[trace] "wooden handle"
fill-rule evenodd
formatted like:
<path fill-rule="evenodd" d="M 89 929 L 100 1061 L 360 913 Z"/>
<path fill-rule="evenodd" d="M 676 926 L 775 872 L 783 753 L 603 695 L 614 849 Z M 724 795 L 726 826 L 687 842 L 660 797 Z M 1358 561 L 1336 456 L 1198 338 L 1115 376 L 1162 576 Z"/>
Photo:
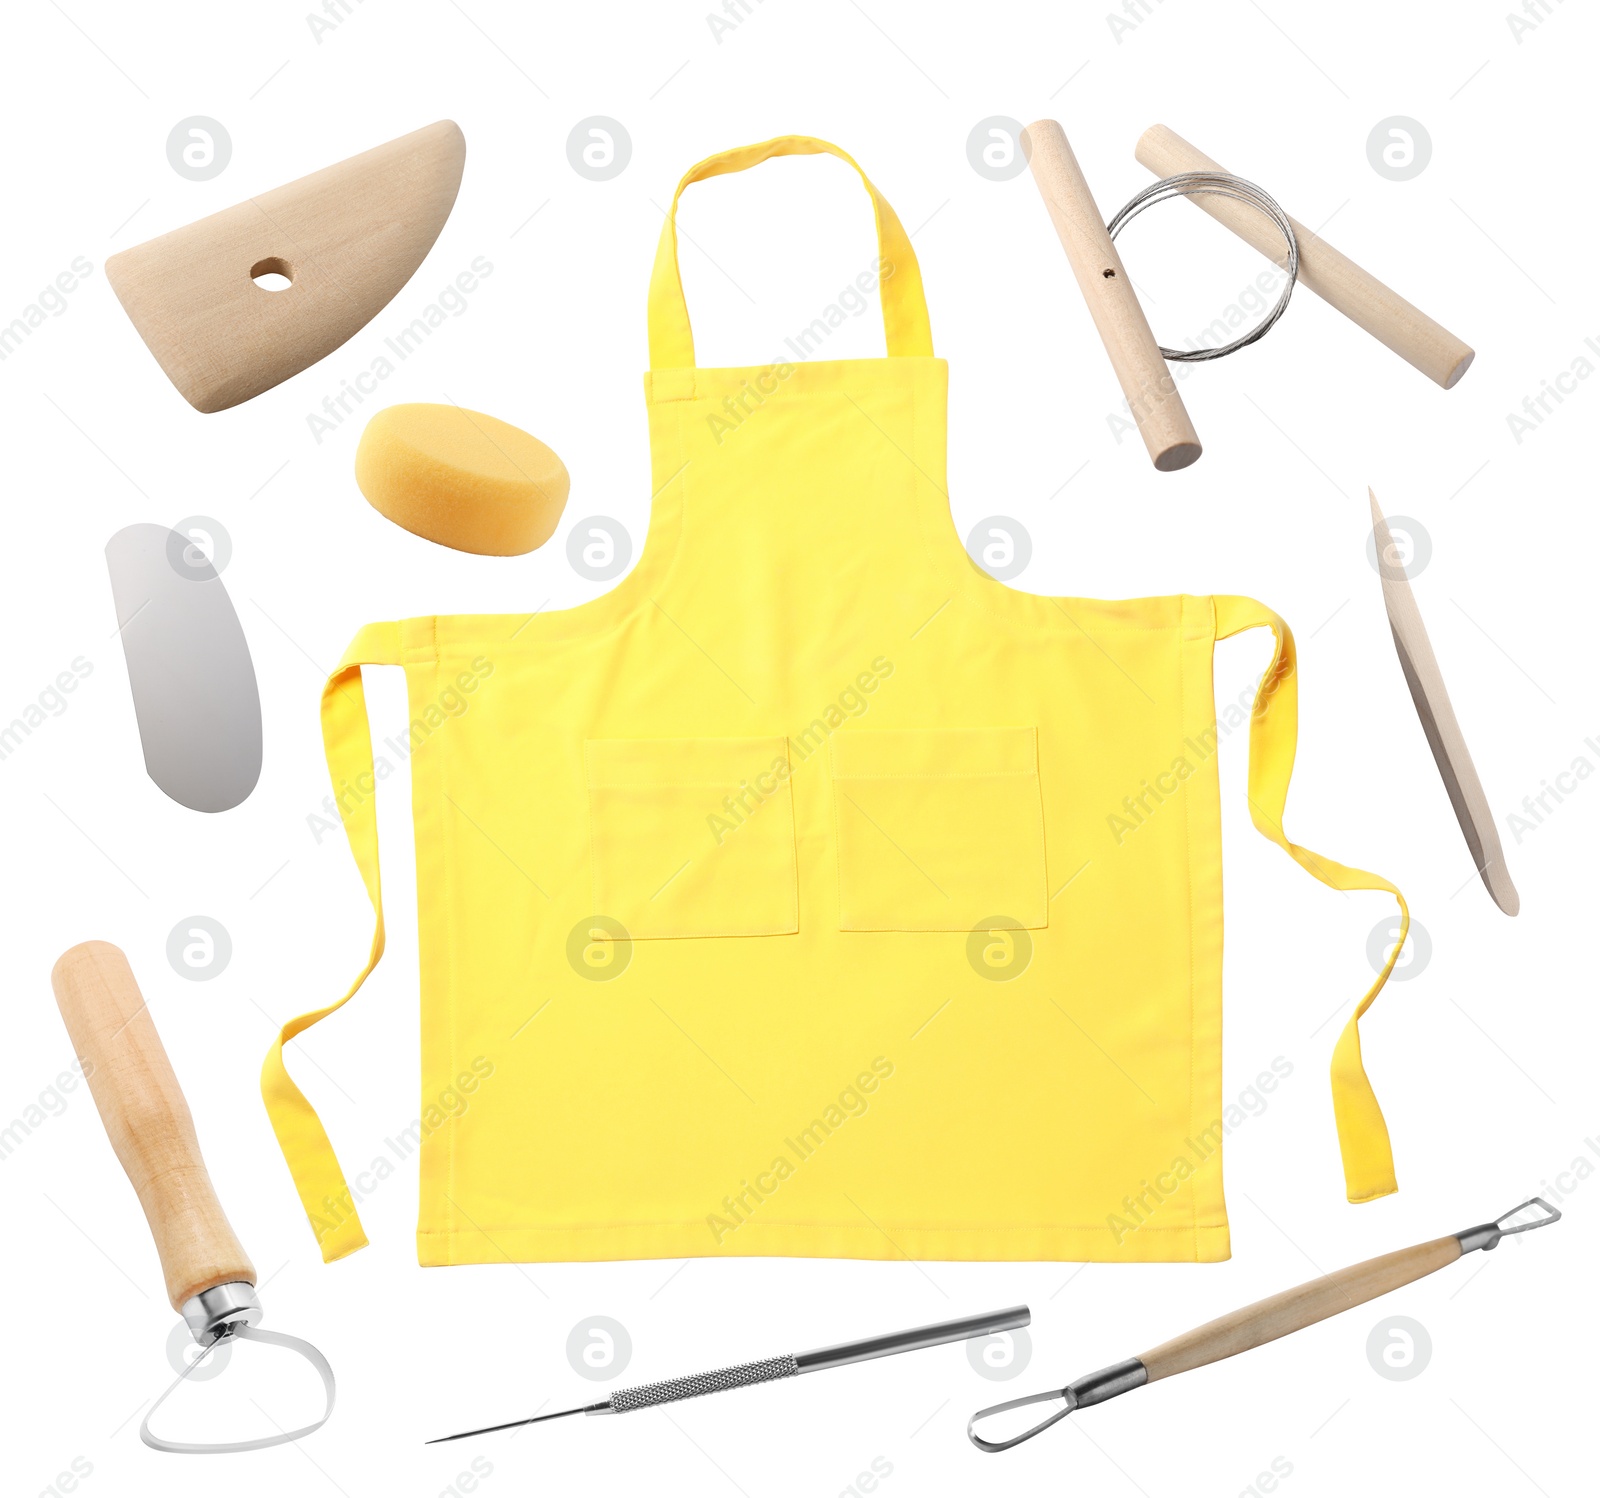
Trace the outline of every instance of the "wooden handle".
<path fill-rule="evenodd" d="M 1140 1356 L 1151 1382 L 1238 1354 L 1301 1329 L 1384 1294 L 1447 1266 L 1461 1256 L 1461 1244 L 1456 1236 L 1447 1236 L 1357 1264 L 1242 1308 L 1173 1339 Z"/>
<path fill-rule="evenodd" d="M 1473 361 L 1474 350 L 1292 217 L 1299 250 L 1298 281 L 1445 389 L 1453 388 Z M 1257 210 L 1232 198 L 1204 195 L 1188 199 L 1281 267 L 1287 266 L 1287 250 L 1277 226 Z M 1195 171 L 1220 172 L 1227 170 L 1168 128 L 1160 124 L 1150 127 L 1137 141 L 1136 160 L 1162 178 Z"/>
<path fill-rule="evenodd" d="M 51 976 L 56 999 L 111 1142 L 138 1195 L 160 1255 L 169 1299 L 175 1311 L 200 1292 L 228 1282 L 255 1283 L 256 1273 L 224 1215 L 201 1156 L 190 1111 L 123 951 L 108 942 L 92 941 L 71 948 L 57 961 Z"/>
<path fill-rule="evenodd" d="M 1137 297 L 1061 126 L 1049 119 L 1034 122 L 1023 131 L 1023 143 L 1036 182 L 1155 467 L 1166 472 L 1186 467 L 1200 457 L 1201 445 L 1165 360 L 1161 355 Z"/>

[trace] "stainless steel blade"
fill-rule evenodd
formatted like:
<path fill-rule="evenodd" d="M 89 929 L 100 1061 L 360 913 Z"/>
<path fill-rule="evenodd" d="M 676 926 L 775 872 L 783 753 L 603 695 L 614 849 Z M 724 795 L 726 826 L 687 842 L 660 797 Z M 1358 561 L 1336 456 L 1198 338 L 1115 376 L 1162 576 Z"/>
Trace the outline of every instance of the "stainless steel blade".
<path fill-rule="evenodd" d="M 147 772 L 161 791 L 184 806 L 207 813 L 230 809 L 245 800 L 258 781 L 262 760 L 262 717 L 256 679 L 244 633 L 227 592 L 210 561 L 185 537 L 163 525 L 136 523 L 116 533 L 107 544 L 106 555 Z"/>

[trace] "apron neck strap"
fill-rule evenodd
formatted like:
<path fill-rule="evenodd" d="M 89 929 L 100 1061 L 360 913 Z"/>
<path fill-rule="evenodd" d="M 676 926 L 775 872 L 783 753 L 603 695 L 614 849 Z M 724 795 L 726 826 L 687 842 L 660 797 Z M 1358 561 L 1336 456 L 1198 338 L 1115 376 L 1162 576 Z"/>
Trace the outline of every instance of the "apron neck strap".
<path fill-rule="evenodd" d="M 679 199 L 687 185 L 715 176 L 740 171 L 777 156 L 831 154 L 850 164 L 859 174 L 874 205 L 880 257 L 879 284 L 888 354 L 892 357 L 932 357 L 933 348 L 919 265 L 897 215 L 849 154 L 828 142 L 805 136 L 785 136 L 711 156 L 694 167 L 682 178 L 666 216 L 651 279 L 648 314 L 650 365 L 653 370 L 695 367 L 693 338 L 678 266 L 675 218 Z"/>

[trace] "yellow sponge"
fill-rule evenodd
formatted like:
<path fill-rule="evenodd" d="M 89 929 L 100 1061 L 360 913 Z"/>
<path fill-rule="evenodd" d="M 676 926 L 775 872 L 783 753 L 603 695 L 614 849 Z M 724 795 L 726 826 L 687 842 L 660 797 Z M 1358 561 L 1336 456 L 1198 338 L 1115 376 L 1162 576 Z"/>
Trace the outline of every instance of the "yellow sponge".
<path fill-rule="evenodd" d="M 356 451 L 356 481 L 367 500 L 383 515 L 414 534 L 458 550 L 484 555 L 517 556 L 541 546 L 554 532 L 568 497 L 570 481 L 566 467 L 551 449 L 527 433 L 496 418 L 455 406 L 417 403 L 392 406 L 378 412 L 367 425 Z"/>

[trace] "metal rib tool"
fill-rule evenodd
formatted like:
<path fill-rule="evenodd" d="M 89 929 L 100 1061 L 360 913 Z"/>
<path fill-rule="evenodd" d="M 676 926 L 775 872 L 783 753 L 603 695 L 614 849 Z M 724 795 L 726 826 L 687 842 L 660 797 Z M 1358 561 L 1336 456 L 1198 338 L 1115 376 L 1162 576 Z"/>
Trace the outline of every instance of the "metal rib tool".
<path fill-rule="evenodd" d="M 1166 1377 L 1230 1357 L 1292 1333 L 1442 1269 L 1473 1250 L 1492 1250 L 1503 1237 L 1550 1225 L 1561 1218 L 1559 1210 L 1536 1196 L 1488 1223 L 1363 1262 L 1249 1305 L 1175 1338 L 1150 1351 L 1082 1377 L 1063 1388 L 1007 1401 L 978 1411 L 968 1422 L 967 1433 L 973 1444 L 989 1454 L 1004 1451 L 1032 1438 L 1073 1412 Z M 978 1434 L 978 1423 L 1030 1405 L 1058 1405 L 1046 1417 L 1013 1437 L 991 1438 Z M 1532 1208 L 1542 1214 L 1522 1222 L 1516 1220 Z"/>
<path fill-rule="evenodd" d="M 601 1402 L 459 1433 L 425 1443 L 436 1444 L 577 1414 L 592 1415 L 623 1413 L 881 1357 L 1026 1327 L 1031 1319 L 1027 1305 L 1004 1310 L 838 1344 L 795 1355 L 784 1355 L 695 1375 L 681 1377 L 619 1390 Z"/>

